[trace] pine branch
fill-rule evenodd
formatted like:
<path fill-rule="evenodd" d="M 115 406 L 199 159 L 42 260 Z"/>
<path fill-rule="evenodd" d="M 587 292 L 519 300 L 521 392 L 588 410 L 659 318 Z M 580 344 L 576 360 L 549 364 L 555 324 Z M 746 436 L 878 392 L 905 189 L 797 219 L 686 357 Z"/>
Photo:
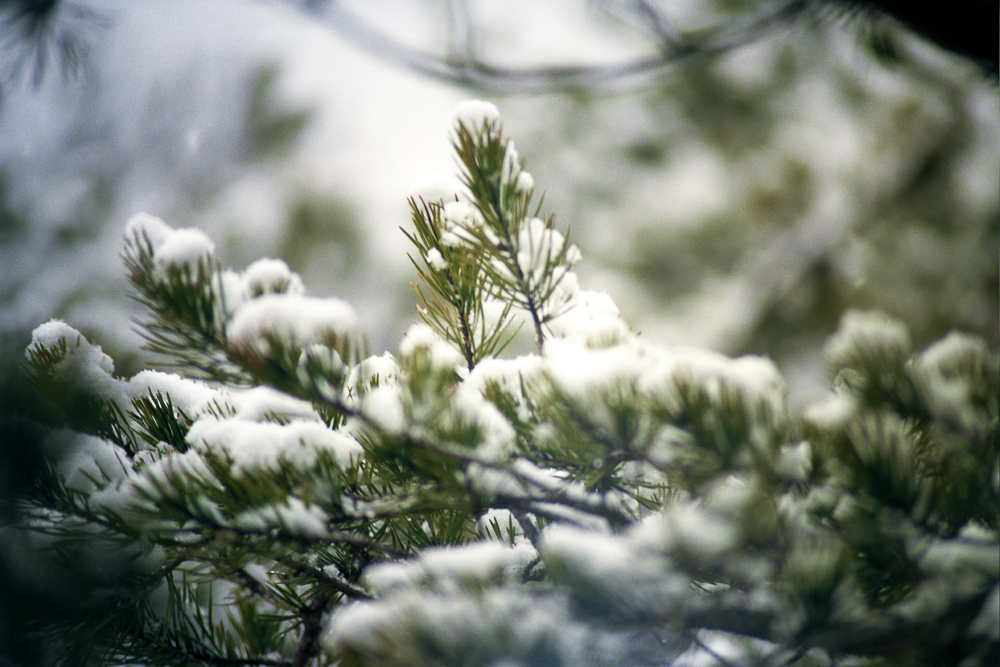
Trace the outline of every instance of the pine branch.
<path fill-rule="evenodd" d="M 111 595 L 96 617 L 61 622 L 66 659 L 157 665 L 257 665 L 303 667 L 320 657 L 320 634 L 328 627 L 329 660 L 357 667 L 439 664 L 575 664 L 581 655 L 565 636 L 594 652 L 594 664 L 671 663 L 682 650 L 701 657 L 724 653 L 692 639 L 705 630 L 774 645 L 727 658 L 733 664 L 794 662 L 816 647 L 836 661 L 848 655 L 933 664 L 969 662 L 998 653 L 986 629 L 997 580 L 995 561 L 1000 378 L 995 353 L 971 337 L 952 337 L 916 355 L 904 330 L 877 317 L 849 320 L 828 351 L 839 374 L 833 403 L 802 419 L 788 412 L 781 377 L 769 362 L 660 350 L 629 333 L 594 343 L 572 331 L 558 344 L 545 336 L 566 331 L 552 320 L 572 305 L 588 318 L 601 312 L 569 277 L 576 251 L 531 204 L 533 184 L 490 107 L 479 102 L 454 131 L 466 191 L 453 201 L 412 199 L 415 288 L 425 322 L 406 334 L 398 363 L 388 355 L 363 361 L 353 312 L 340 300 L 305 297 L 298 277 L 275 263 L 225 275 L 212 258 L 210 241 L 196 230 L 175 231 L 149 216 L 133 221 L 125 255 L 134 285 L 151 311 L 150 344 L 191 373 L 236 387 L 268 386 L 312 405 L 248 410 L 234 395 L 188 413 L 190 381 L 162 394 L 113 377 L 110 359 L 61 322 L 39 329 L 28 355 L 38 387 L 69 413 L 84 408 L 95 415 L 68 415 L 65 422 L 139 452 L 116 477 L 87 468 L 115 449 L 91 437 L 79 453 L 85 481 L 71 485 L 54 462 L 39 475 L 39 490 L 10 508 L 27 529 L 39 531 L 54 545 L 52 561 L 72 572 L 76 550 L 99 539 L 136 557 L 163 552 L 163 561 L 135 580 L 134 596 Z M 495 358 L 507 336 L 511 307 L 526 310 L 541 353 L 507 361 Z M 79 376 L 89 383 L 91 402 L 60 396 Z M 292 631 L 300 633 L 291 659 L 273 659 Z M 159 582 L 167 594 L 162 611 L 146 599 Z M 504 304 L 500 319 L 487 321 L 486 300 Z"/>
<path fill-rule="evenodd" d="M 472 125 L 461 119 L 456 123 L 453 146 L 462 169 L 461 178 L 482 218 L 483 224 L 464 224 L 462 229 L 484 253 L 482 269 L 488 282 L 488 292 L 501 300 L 524 309 L 530 316 L 538 348 L 543 349 L 545 339 L 544 326 L 567 308 L 568 300 L 555 298 L 558 287 L 569 271 L 573 246 L 553 230 L 553 217 L 544 221 L 539 218 L 541 203 L 534 212 L 535 217 L 529 218 L 533 194 L 533 184 L 529 175 L 523 171 L 513 143 L 504 135 L 499 121 L 487 118 Z"/>
<path fill-rule="evenodd" d="M 417 250 L 420 260 L 409 257 L 421 282 L 430 293 L 426 295 L 419 284 L 411 284 L 420 302 L 418 311 L 422 319 L 444 338 L 456 344 L 463 353 L 469 371 L 484 358 L 499 354 L 517 332 L 509 330 L 512 322 L 509 303 L 492 325 L 487 323 L 483 305 L 491 295 L 483 272 L 486 259 L 482 249 L 463 228 L 460 221 L 446 219 L 445 212 L 456 207 L 464 211 L 464 202 L 427 202 L 410 199 L 414 233 L 402 230 Z M 469 214 L 475 217 L 478 213 L 470 210 Z"/>
<path fill-rule="evenodd" d="M 346 581 L 329 575 L 321 569 L 288 557 L 279 556 L 275 560 L 288 567 L 294 572 L 300 574 L 305 574 L 317 581 L 351 599 L 361 600 L 374 598 L 362 588 Z"/>
<path fill-rule="evenodd" d="M 163 357 L 166 368 L 179 368 L 195 377 L 241 386 L 249 384 L 246 374 L 230 360 L 226 350 L 226 336 L 225 325 L 228 319 L 226 304 L 221 282 L 221 271 L 214 258 L 201 256 L 193 263 L 158 265 L 155 259 L 155 246 L 146 229 L 140 228 L 127 237 L 122 256 L 130 282 L 136 290 L 135 297 L 149 312 L 152 318 L 144 323 L 139 331 L 147 341 L 145 349 Z"/>

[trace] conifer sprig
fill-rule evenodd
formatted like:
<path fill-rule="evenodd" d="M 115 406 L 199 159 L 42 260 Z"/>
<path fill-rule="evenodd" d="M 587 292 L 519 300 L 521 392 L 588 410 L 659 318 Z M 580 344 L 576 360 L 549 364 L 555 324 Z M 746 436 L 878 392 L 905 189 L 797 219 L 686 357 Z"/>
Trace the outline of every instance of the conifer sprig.
<path fill-rule="evenodd" d="M 512 328 L 511 305 L 505 302 L 491 322 L 485 312 L 485 306 L 491 296 L 484 274 L 484 257 L 480 246 L 462 240 L 453 232 L 447 237 L 449 230 L 443 214 L 446 204 L 410 199 L 414 232 L 403 231 L 417 250 L 419 260 L 410 257 L 421 284 L 411 284 L 420 302 L 418 310 L 421 317 L 438 334 L 460 348 L 469 371 L 484 358 L 495 356 L 503 350 L 517 332 Z"/>
<path fill-rule="evenodd" d="M 534 184 L 530 175 L 522 169 L 519 156 L 513 142 L 504 133 L 499 119 L 484 118 L 473 122 L 459 119 L 454 128 L 453 146 L 461 168 L 460 179 L 468 190 L 479 215 L 470 222 L 459 223 L 467 236 L 482 253 L 481 268 L 490 294 L 500 301 L 523 309 L 530 317 L 538 347 L 542 348 L 546 339 L 545 326 L 569 307 L 569 294 L 559 294 L 558 288 L 579 256 L 578 251 L 560 234 L 554 230 L 554 217 L 541 218 L 541 201 L 532 212 Z"/>
<path fill-rule="evenodd" d="M 146 349 L 162 357 L 164 367 L 182 369 L 185 374 L 219 382 L 243 385 L 249 384 L 246 374 L 227 358 L 225 323 L 229 320 L 221 280 L 221 271 L 214 256 L 203 256 L 194 261 L 158 266 L 154 258 L 154 243 L 145 229 L 139 228 L 126 235 L 122 257 L 129 281 L 135 289 L 134 296 L 144 307 L 151 318 L 141 324 L 140 332 L 146 340 Z"/>

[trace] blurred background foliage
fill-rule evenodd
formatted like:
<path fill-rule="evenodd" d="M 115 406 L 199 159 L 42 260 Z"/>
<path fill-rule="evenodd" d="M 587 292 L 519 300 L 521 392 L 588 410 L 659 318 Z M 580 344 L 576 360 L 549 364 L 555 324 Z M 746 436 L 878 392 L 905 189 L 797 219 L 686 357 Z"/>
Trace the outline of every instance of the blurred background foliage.
<path fill-rule="evenodd" d="M 21 347 L 29 330 L 51 316 L 65 318 L 110 351 L 126 375 L 142 366 L 129 318 L 134 314 L 116 258 L 122 224 L 135 211 L 146 210 L 178 226 L 199 226 L 221 241 L 225 260 L 238 267 L 262 255 L 283 257 L 317 292 L 335 294 L 358 304 L 375 350 L 391 348 L 414 314 L 404 236 L 407 184 L 428 167 L 447 171 L 449 108 L 460 98 L 483 97 L 496 101 L 548 204 L 584 251 L 584 286 L 609 291 L 632 324 L 652 340 L 771 355 L 789 378 L 795 403 L 803 403 L 823 390 L 820 347 L 847 308 L 881 309 L 905 321 L 921 346 L 956 328 L 998 342 L 998 201 L 1000 111 L 993 65 L 946 50 L 868 4 L 748 0 L 491 2 L 487 0 L 404 0 L 285 3 L 7 0 L 2 9 L 0 120 L 0 315 L 5 336 Z M 968 2 L 950 15 L 909 21 L 923 29 L 966 21 L 966 51 L 982 52 L 970 27 L 986 3 Z"/>

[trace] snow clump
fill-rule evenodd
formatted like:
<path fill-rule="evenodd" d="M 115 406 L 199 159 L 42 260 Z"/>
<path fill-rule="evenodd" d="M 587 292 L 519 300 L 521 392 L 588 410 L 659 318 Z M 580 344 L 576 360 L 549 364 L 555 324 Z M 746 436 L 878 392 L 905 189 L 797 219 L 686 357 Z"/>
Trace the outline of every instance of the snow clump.
<path fill-rule="evenodd" d="M 460 350 L 451 343 L 438 336 L 430 326 L 424 323 L 418 323 L 411 326 L 404 335 L 403 339 L 400 344 L 400 354 L 404 359 L 413 357 L 420 352 L 426 353 L 431 364 L 435 367 L 441 368 L 458 367 L 464 365 L 464 358 Z"/>
<path fill-rule="evenodd" d="M 333 347 L 356 330 L 358 322 L 357 314 L 347 302 L 336 298 L 320 298 L 286 294 L 267 294 L 242 305 L 229 323 L 227 331 L 229 349 L 249 358 L 267 359 L 272 355 L 272 348 L 276 342 L 293 349 L 303 349 L 314 344 L 323 344 Z"/>
<path fill-rule="evenodd" d="M 395 590 L 428 586 L 443 592 L 450 592 L 466 586 L 486 583 L 517 582 L 523 569 L 538 555 L 529 542 L 523 542 L 511 547 L 496 541 L 482 541 L 456 547 L 436 547 L 425 549 L 416 560 L 409 562 L 392 562 L 376 564 L 368 567 L 363 574 L 364 585 L 380 596 Z"/>
<path fill-rule="evenodd" d="M 203 454 L 222 456 L 230 460 L 234 475 L 251 474 L 255 471 L 274 471 L 284 464 L 303 471 L 315 466 L 323 453 L 330 455 L 342 467 L 348 467 L 363 455 L 361 445 L 349 435 L 328 428 L 320 422 L 298 420 L 287 424 L 251 422 L 236 418 L 220 419 L 205 418 L 194 423 L 187 435 L 188 442 Z"/>
<path fill-rule="evenodd" d="M 474 132 L 479 130 L 485 126 L 499 123 L 501 119 L 499 109 L 492 103 L 479 100 L 467 100 L 456 105 L 453 116 L 456 124 L 461 124 Z"/>
<path fill-rule="evenodd" d="M 883 360 L 896 365 L 902 365 L 911 353 L 911 339 L 906 326 L 901 322 L 879 312 L 864 312 L 850 309 L 843 315 L 838 329 L 824 347 L 824 354 L 833 369 L 839 370 L 872 364 L 879 365 Z"/>
<path fill-rule="evenodd" d="M 437 248 L 431 248 L 424 258 L 429 266 L 438 271 L 442 271 L 448 268 L 448 264 L 447 262 L 441 253 Z"/>
<path fill-rule="evenodd" d="M 125 227 L 124 234 L 128 244 L 149 243 L 157 276 L 162 279 L 166 279 L 174 272 L 185 266 L 189 267 L 203 261 L 211 260 L 215 251 L 215 244 L 203 231 L 194 228 L 174 229 L 157 217 L 144 213 L 139 213 L 130 218 Z"/>
<path fill-rule="evenodd" d="M 128 398 L 124 382 L 114 377 L 114 363 L 110 356 L 104 353 L 101 347 L 91 343 L 78 331 L 62 320 L 53 319 L 35 329 L 32 334 L 32 341 L 25 352 L 29 361 L 36 358 L 48 357 L 54 364 L 54 371 L 69 382 L 74 391 L 125 404 Z"/>
<path fill-rule="evenodd" d="M 304 285 L 300 277 L 291 271 L 286 263 L 279 259 L 269 259 L 265 258 L 256 261 L 246 268 L 241 277 L 241 287 L 246 299 L 252 299 L 268 294 L 281 294 L 302 295 L 305 291 Z"/>

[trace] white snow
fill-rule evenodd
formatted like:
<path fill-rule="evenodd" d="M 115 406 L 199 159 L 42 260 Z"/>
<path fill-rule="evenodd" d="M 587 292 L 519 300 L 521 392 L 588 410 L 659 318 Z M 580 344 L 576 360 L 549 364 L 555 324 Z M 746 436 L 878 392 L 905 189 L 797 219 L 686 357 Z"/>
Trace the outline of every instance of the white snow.
<path fill-rule="evenodd" d="M 211 258 L 215 251 L 215 244 L 205 233 L 198 229 L 188 228 L 173 231 L 154 248 L 154 261 L 159 269 L 177 265 L 194 264 L 198 261 Z"/>
<path fill-rule="evenodd" d="M 479 362 L 469 375 L 463 384 L 480 392 L 484 391 L 488 382 L 495 382 L 505 391 L 512 396 L 521 397 L 523 383 L 530 382 L 540 374 L 544 364 L 542 356 L 533 354 L 519 356 L 512 359 L 486 358 Z"/>
<path fill-rule="evenodd" d="M 693 502 L 675 502 L 664 512 L 668 533 L 675 548 L 699 560 L 710 561 L 718 559 L 736 547 L 737 531 L 734 523 L 717 512 L 706 509 Z"/>
<path fill-rule="evenodd" d="M 508 139 L 505 146 L 505 151 L 502 169 L 502 173 L 505 179 L 509 180 L 515 174 L 519 172 L 521 163 L 520 155 L 516 147 L 516 142 L 512 139 Z"/>
<path fill-rule="evenodd" d="M 607 391 L 619 383 L 634 384 L 649 367 L 650 361 L 634 347 L 621 345 L 604 348 L 591 349 L 575 339 L 550 339 L 546 345 L 544 357 L 544 372 L 562 393 L 583 400 L 600 400 L 594 392 Z"/>
<path fill-rule="evenodd" d="M 673 610 L 687 602 L 691 594 L 690 582 L 685 575 L 669 570 L 669 561 L 661 552 L 638 540 L 631 534 L 615 535 L 555 524 L 545 528 L 542 537 L 541 551 L 547 568 L 557 577 L 573 583 L 574 588 L 581 590 L 611 606 L 628 610 L 670 615 Z"/>
<path fill-rule="evenodd" d="M 369 418 L 375 421 L 382 430 L 389 434 L 400 434 L 405 429 L 407 422 L 403 404 L 401 391 L 398 386 L 390 385 L 381 385 L 365 394 L 361 401 L 361 411 Z"/>
<path fill-rule="evenodd" d="M 200 261 L 209 259 L 215 254 L 215 244 L 204 232 L 197 228 L 174 229 L 157 217 L 144 213 L 138 213 L 130 218 L 124 227 L 124 236 L 127 245 L 135 243 L 144 238 L 149 241 L 153 256 L 153 261 L 158 275 L 162 278 L 167 277 L 171 266 L 190 265 Z"/>
<path fill-rule="evenodd" d="M 548 323 L 548 329 L 556 336 L 582 341 L 592 345 L 604 345 L 625 340 L 630 336 L 629 326 L 621 317 L 618 308 L 607 293 L 583 290 L 573 293 L 572 289 L 576 283 L 574 274 L 568 273 L 562 280 L 559 287 L 564 288 L 571 294 L 567 309 Z"/>
<path fill-rule="evenodd" d="M 824 355 L 834 368 L 851 367 L 858 353 L 868 357 L 876 357 L 887 361 L 902 362 L 910 354 L 911 344 L 909 332 L 903 323 L 879 312 L 866 312 L 855 310 L 849 310 L 843 315 L 837 332 L 829 339 L 824 348 Z"/>
<path fill-rule="evenodd" d="M 364 454 L 360 444 L 347 434 L 327 428 L 321 422 L 297 420 L 287 424 L 251 422 L 235 418 L 219 419 L 205 418 L 194 423 L 186 438 L 192 446 L 203 453 L 221 455 L 230 459 L 235 474 L 250 474 L 258 470 L 274 470 L 284 463 L 304 471 L 315 465 L 321 454 L 329 454 L 341 467 L 348 467 Z"/>
<path fill-rule="evenodd" d="M 348 380 L 348 385 L 363 392 L 373 387 L 385 384 L 393 385 L 398 383 L 400 372 L 399 367 L 391 353 L 387 352 L 378 356 L 370 356 L 354 367 Z"/>
<path fill-rule="evenodd" d="M 478 582 L 497 582 L 505 580 L 517 581 L 521 571 L 537 554 L 534 548 L 527 542 L 509 546 L 494 540 L 487 540 L 454 547 L 436 547 L 423 550 L 415 561 L 407 562 L 393 562 L 376 564 L 366 569 L 363 576 L 364 584 L 380 595 L 403 588 L 414 588 L 423 584 L 431 584 L 435 589 L 445 591 L 454 590 L 464 585 L 474 585 Z"/>
<path fill-rule="evenodd" d="M 321 421 L 310 402 L 289 395 L 266 386 L 258 386 L 247 390 L 230 392 L 226 398 L 226 402 L 234 408 L 236 412 L 235 416 L 241 419 L 249 421 L 261 421 L 278 418 L 285 420 Z"/>
<path fill-rule="evenodd" d="M 548 227 L 543 219 L 535 217 L 529 219 L 519 232 L 517 242 L 517 263 L 531 284 L 539 284 L 545 273 L 547 265 L 551 264 L 562 250 L 566 243 L 562 234 L 556 230 Z"/>
<path fill-rule="evenodd" d="M 440 271 L 446 270 L 449 265 L 441 253 L 437 248 L 431 248 L 425 256 L 425 261 L 434 269 Z"/>
<path fill-rule="evenodd" d="M 300 499 L 291 495 L 284 503 L 268 505 L 244 511 L 233 518 L 232 522 L 234 526 L 248 530 L 263 532 L 275 527 L 279 527 L 284 530 L 306 538 L 321 539 L 328 534 L 327 523 L 329 518 L 319 506 L 307 505 Z"/>
<path fill-rule="evenodd" d="M 516 183 L 516 188 L 523 192 L 527 192 L 533 190 L 535 186 L 535 182 L 531 174 L 526 171 L 521 171 L 518 175 Z"/>
<path fill-rule="evenodd" d="M 244 353 L 267 357 L 272 353 L 272 340 L 276 340 L 293 349 L 301 349 L 313 344 L 322 344 L 335 346 L 347 336 L 354 334 L 357 324 L 357 316 L 348 302 L 335 298 L 321 298 L 284 294 L 278 295 L 268 294 L 243 304 L 228 325 L 228 344 Z"/>
<path fill-rule="evenodd" d="M 976 430 L 981 419 L 974 396 L 973 377 L 969 374 L 987 366 L 997 368 L 998 360 L 982 339 L 957 332 L 952 332 L 934 344 L 918 357 L 915 368 L 927 401 L 938 418 L 949 420 L 962 425 L 970 431 Z"/>
<path fill-rule="evenodd" d="M 587 576 L 596 579 L 616 579 L 621 570 L 635 560 L 635 555 L 627 538 L 620 536 L 602 534 L 563 525 L 553 525 L 545 529 L 543 536 L 542 553 L 548 558 L 557 553 L 563 558 L 572 559 L 573 567 L 586 571 Z"/>
<path fill-rule="evenodd" d="M 523 529 L 519 522 L 509 510 L 492 508 L 486 511 L 477 521 L 477 532 L 483 538 L 489 540 L 497 540 L 498 538 L 492 527 L 494 523 L 500 528 L 502 539 L 506 542 L 509 531 L 513 533 L 515 542 L 519 543 L 525 539 Z"/>
<path fill-rule="evenodd" d="M 158 393 L 168 396 L 175 407 L 181 410 L 190 417 L 195 418 L 203 406 L 219 397 L 219 391 L 200 381 L 180 377 L 175 374 L 152 370 L 144 370 L 133 377 L 129 382 L 133 397 L 141 396 L 151 393 Z"/>
<path fill-rule="evenodd" d="M 265 294 L 283 294 L 301 295 L 305 293 L 305 287 L 300 277 L 291 271 L 287 264 L 283 260 L 263 258 L 254 262 L 244 270 L 241 279 L 241 287 L 247 299 L 256 298 Z"/>
<path fill-rule="evenodd" d="M 716 667 L 721 664 L 741 664 L 746 662 L 750 656 L 745 641 L 741 643 L 735 636 L 720 632 L 703 630 L 698 632 L 698 639 L 700 643 L 693 646 L 683 654 L 673 663 L 674 667 Z M 725 663 L 720 662 L 720 658 L 726 661 Z"/>
<path fill-rule="evenodd" d="M 468 200 L 458 200 L 445 202 L 442 208 L 442 217 L 447 226 L 448 232 L 462 237 L 470 241 L 472 240 L 468 233 L 462 234 L 462 229 L 467 228 L 471 229 L 481 226 L 484 221 L 481 211 Z M 452 242 L 445 245 L 458 245 Z M 455 229 L 456 225 L 460 229 Z"/>
<path fill-rule="evenodd" d="M 31 343 L 25 352 L 28 357 L 33 350 L 47 349 L 54 352 L 64 343 L 66 347 L 66 354 L 56 362 L 56 372 L 73 384 L 74 388 L 93 395 L 104 400 L 117 402 L 119 406 L 127 408 L 129 404 L 126 383 L 114 377 L 114 363 L 110 356 L 104 353 L 101 347 L 90 342 L 78 331 L 61 320 L 51 320 L 33 330 Z"/>
<path fill-rule="evenodd" d="M 32 333 L 32 339 L 29 349 L 32 347 L 53 350 L 64 341 L 71 350 L 80 345 L 84 339 L 81 333 L 62 320 L 54 319 L 36 327 Z M 107 369 L 109 373 L 112 369 Z"/>
<path fill-rule="evenodd" d="M 61 477 L 68 488 L 85 493 L 89 493 L 125 478 L 132 468 L 122 448 L 106 440 L 93 436 L 62 429 L 53 431 L 47 435 L 44 446 L 47 451 L 54 454 L 57 460 L 56 473 Z"/>
<path fill-rule="evenodd" d="M 450 418 L 478 424 L 482 430 L 482 439 L 477 448 L 477 453 L 485 459 L 496 460 L 506 455 L 513 447 L 516 434 L 512 426 L 494 405 L 486 400 L 477 387 L 468 385 L 463 381 L 449 399 L 449 408 L 453 411 Z"/>
<path fill-rule="evenodd" d="M 154 249 L 166 241 L 175 231 L 161 219 L 147 213 L 141 212 L 132 216 L 127 222 L 124 228 L 124 238 L 129 239 L 137 239 L 146 238 Z"/>
<path fill-rule="evenodd" d="M 831 395 L 821 402 L 809 406 L 806 410 L 804 416 L 806 421 L 822 429 L 829 430 L 838 428 L 849 420 L 858 408 L 857 401 L 852 394 L 839 392 Z"/>
<path fill-rule="evenodd" d="M 223 269 L 219 274 L 218 286 L 226 313 L 231 317 L 242 305 L 247 299 L 247 295 L 242 274 L 230 269 Z"/>
<path fill-rule="evenodd" d="M 669 402 L 677 399 L 675 386 L 678 379 L 700 388 L 714 401 L 720 400 L 724 389 L 741 395 L 751 417 L 755 420 L 781 418 L 785 412 L 786 390 L 783 379 L 772 362 L 762 357 L 748 356 L 734 359 L 713 351 L 689 347 L 661 348 L 645 347 L 652 363 L 640 383 L 644 391 L 654 392 L 660 400 Z"/>
<path fill-rule="evenodd" d="M 474 132 L 479 130 L 485 126 L 495 124 L 501 121 L 500 113 L 497 107 L 489 102 L 478 100 L 467 100 L 456 105 L 454 112 L 454 119 L 456 123 L 461 123 Z"/>
<path fill-rule="evenodd" d="M 437 368 L 458 367 L 464 365 L 464 358 L 460 350 L 452 344 L 438 336 L 427 323 L 417 323 L 410 326 L 400 344 L 400 353 L 403 358 L 411 357 L 421 351 L 426 353 L 431 364 Z"/>

